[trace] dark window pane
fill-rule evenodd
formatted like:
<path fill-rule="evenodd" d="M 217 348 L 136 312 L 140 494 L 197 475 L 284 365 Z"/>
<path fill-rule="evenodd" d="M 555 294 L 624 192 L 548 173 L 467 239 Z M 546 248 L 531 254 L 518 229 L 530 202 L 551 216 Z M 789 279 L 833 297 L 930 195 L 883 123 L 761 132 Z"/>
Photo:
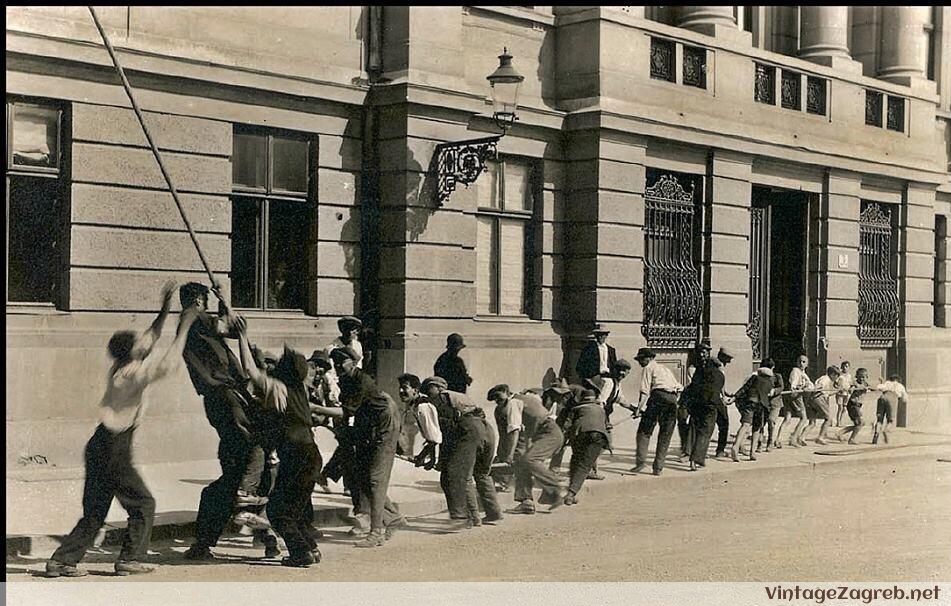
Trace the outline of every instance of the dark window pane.
<path fill-rule="evenodd" d="M 800 110 L 800 99 L 801 77 L 799 73 L 782 70 L 781 81 L 781 104 L 782 108 Z"/>
<path fill-rule="evenodd" d="M 768 104 L 775 104 L 775 69 L 774 67 L 756 63 L 755 68 L 754 97 L 756 102 Z"/>
<path fill-rule="evenodd" d="M 233 183 L 238 186 L 265 189 L 267 185 L 266 180 L 267 156 L 267 141 L 265 136 L 249 134 L 235 133 L 233 142 L 234 146 L 232 162 L 233 166 Z"/>
<path fill-rule="evenodd" d="M 267 307 L 273 309 L 304 309 L 304 300 L 307 250 L 309 241 L 308 234 L 310 213 L 308 204 L 303 202 L 271 200 L 269 208 L 269 225 L 268 268 Z"/>
<path fill-rule="evenodd" d="M 651 78 L 673 82 L 675 78 L 674 59 L 675 61 L 675 47 L 673 42 L 667 40 L 655 38 L 651 38 L 650 74 Z"/>
<path fill-rule="evenodd" d="M 685 46 L 683 48 L 683 84 L 700 88 L 706 88 L 706 50 L 702 48 Z"/>
<path fill-rule="evenodd" d="M 235 198 L 232 211 L 231 274 L 231 291 L 232 305 L 236 307 L 258 307 L 257 290 L 259 236 L 259 229 L 261 201 L 251 198 Z"/>
<path fill-rule="evenodd" d="M 807 112 L 813 114 L 822 115 L 826 115 L 826 80 L 819 78 L 815 78 L 810 75 L 807 79 Z"/>
<path fill-rule="evenodd" d="M 866 90 L 866 124 L 879 127 L 882 126 L 883 100 L 882 93 Z"/>
<path fill-rule="evenodd" d="M 49 178 L 10 176 L 9 181 L 8 217 L 8 300 L 16 302 L 35 302 L 50 303 L 55 302 L 55 289 L 59 258 L 58 251 L 58 180 Z"/>
<path fill-rule="evenodd" d="M 13 165 L 20 166 L 58 168 L 58 110 L 34 105 L 14 104 L 13 143 Z"/>
<path fill-rule="evenodd" d="M 290 139 L 274 138 L 273 143 L 273 190 L 279 190 L 306 193 L 308 184 L 308 144 L 304 141 Z"/>
<path fill-rule="evenodd" d="M 887 105 L 887 128 L 895 131 L 904 132 L 904 98 L 888 96 Z"/>

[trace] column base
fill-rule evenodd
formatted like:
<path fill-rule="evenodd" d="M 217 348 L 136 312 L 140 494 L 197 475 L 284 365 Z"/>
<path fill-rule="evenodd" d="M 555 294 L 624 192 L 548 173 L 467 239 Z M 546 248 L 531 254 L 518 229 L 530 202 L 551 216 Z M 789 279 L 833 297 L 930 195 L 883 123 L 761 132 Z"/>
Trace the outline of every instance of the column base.
<path fill-rule="evenodd" d="M 692 31 L 714 37 L 721 40 L 743 45 L 752 45 L 752 34 L 744 30 L 737 29 L 737 26 L 718 24 L 704 23 L 702 24 L 694 24 L 685 28 Z"/>
<path fill-rule="evenodd" d="M 841 72 L 859 75 L 863 73 L 863 67 L 862 63 L 848 57 L 823 55 L 817 55 L 813 56 L 801 56 L 800 58 L 816 64 L 826 66 Z"/>
<path fill-rule="evenodd" d="M 921 76 L 916 75 L 910 76 L 906 75 L 886 76 L 879 75 L 878 79 L 891 83 L 903 86 L 907 86 L 916 92 L 928 93 L 933 94 L 937 94 L 937 86 L 935 82 Z"/>

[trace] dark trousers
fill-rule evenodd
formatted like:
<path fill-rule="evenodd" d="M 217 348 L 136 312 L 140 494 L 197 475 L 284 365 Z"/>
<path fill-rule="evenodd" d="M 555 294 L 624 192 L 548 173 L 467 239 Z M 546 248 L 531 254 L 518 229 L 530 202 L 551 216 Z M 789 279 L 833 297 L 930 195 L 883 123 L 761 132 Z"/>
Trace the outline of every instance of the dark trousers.
<path fill-rule="evenodd" d="M 221 476 L 202 490 L 196 522 L 196 546 L 212 547 L 216 544 L 233 513 L 237 490 L 241 488 L 255 490 L 260 481 L 260 470 L 263 466 L 263 457 L 256 475 L 248 472 L 249 464 L 258 460 L 253 439 L 239 429 L 231 415 L 220 412 L 229 410 L 236 405 L 240 406 L 240 397 L 231 389 L 222 389 L 205 396 L 205 409 L 208 417 L 219 436 L 218 457 L 222 472 Z"/>
<path fill-rule="evenodd" d="M 691 418 L 690 423 L 693 440 L 691 454 L 691 459 L 695 464 L 704 465 L 717 416 L 717 410 L 716 406 L 709 406 L 701 405 L 694 408 L 691 412 Z"/>
<path fill-rule="evenodd" d="M 485 420 L 475 415 L 464 415 L 457 421 L 454 428 L 443 437 L 445 441 L 441 452 L 442 464 L 440 483 L 446 498 L 450 517 L 454 519 L 466 519 L 471 517 L 467 501 L 467 486 L 470 478 L 474 477 L 477 460 L 482 461 L 479 480 L 476 484 L 477 489 L 481 484 L 484 497 L 483 502 L 495 499 L 494 485 L 488 475 L 492 458 L 492 443 Z"/>
<path fill-rule="evenodd" d="M 652 391 L 648 400 L 645 412 L 640 421 L 636 438 L 637 445 L 636 456 L 636 465 L 640 466 L 646 463 L 650 440 L 656 425 L 660 426 L 653 464 L 653 470 L 658 472 L 663 469 L 670 442 L 677 420 L 677 398 L 675 394 L 655 390 Z"/>
<path fill-rule="evenodd" d="M 115 435 L 100 424 L 85 448 L 85 480 L 83 498 L 83 516 L 53 555 L 52 559 L 65 564 L 74 565 L 80 562 L 94 542 L 99 529 L 103 526 L 113 498 L 117 498 L 128 514 L 128 525 L 119 556 L 120 561 L 138 560 L 147 553 L 155 511 L 155 500 L 132 464 L 131 455 L 133 428 Z"/>
<path fill-rule="evenodd" d="M 692 450 L 692 434 L 690 430 L 690 416 L 689 409 L 685 404 L 680 404 L 677 409 L 677 427 L 680 440 L 681 454 L 689 456 Z"/>
<path fill-rule="evenodd" d="M 322 472 L 325 477 L 335 482 L 342 480 L 345 488 L 350 491 L 353 506 L 358 508 L 358 498 L 354 489 L 355 481 L 354 477 L 355 469 L 354 461 L 355 457 L 355 449 L 353 439 L 353 428 L 348 426 L 339 426 L 334 431 L 338 444 L 330 460 L 322 468 Z"/>
<path fill-rule="evenodd" d="M 499 504 L 493 478 L 491 474 L 491 467 L 496 449 L 496 445 L 493 439 L 493 435 L 485 419 L 481 419 L 485 437 L 476 454 L 476 459 L 473 467 L 472 480 L 467 482 L 467 508 L 471 517 L 478 517 L 479 507 L 490 517 L 497 517 L 501 515 L 501 508 Z"/>
<path fill-rule="evenodd" d="M 717 450 L 718 454 L 724 453 L 727 445 L 729 430 L 729 418 L 726 404 L 721 403 L 717 405 L 716 425 L 718 429 Z"/>
<path fill-rule="evenodd" d="M 291 557 L 298 557 L 316 548 L 317 544 L 311 533 L 311 527 L 313 516 L 311 497 L 316 481 L 317 447 L 313 443 L 307 444 L 285 443 L 278 451 L 280 462 L 276 481 L 267 506 L 267 513 L 273 528 L 284 540 Z"/>
<path fill-rule="evenodd" d="M 525 451 L 517 456 L 514 464 L 515 478 L 515 490 L 514 497 L 516 501 L 533 501 L 533 489 L 536 481 L 542 486 L 543 492 L 550 493 L 557 492 L 561 487 L 560 477 L 545 464 L 562 445 L 564 441 L 564 436 L 561 430 L 554 421 L 548 420 L 540 425 L 533 436 L 525 438 Z"/>
<path fill-rule="evenodd" d="M 568 490 L 575 494 L 579 492 L 590 470 L 603 450 L 608 444 L 607 437 L 600 432 L 593 431 L 579 433 L 571 442 L 572 455 L 569 464 L 569 483 Z"/>
<path fill-rule="evenodd" d="M 355 490 L 358 504 L 354 513 L 369 515 L 372 530 L 382 529 L 401 517 L 398 508 L 387 496 L 387 491 L 395 458 L 396 444 L 368 447 L 365 451 L 357 450 L 355 465 Z"/>

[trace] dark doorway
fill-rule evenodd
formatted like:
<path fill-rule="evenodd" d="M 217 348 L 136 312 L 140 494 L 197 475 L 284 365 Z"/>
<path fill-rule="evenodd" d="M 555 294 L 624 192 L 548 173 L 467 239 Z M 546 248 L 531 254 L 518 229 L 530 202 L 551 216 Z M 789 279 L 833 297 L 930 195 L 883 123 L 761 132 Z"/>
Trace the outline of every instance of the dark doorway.
<path fill-rule="evenodd" d="M 785 376 L 793 366 L 797 357 L 804 352 L 804 338 L 806 331 L 808 235 L 808 193 L 760 187 L 754 187 L 752 192 L 751 229 L 750 337 L 753 342 L 754 357 L 772 357 L 778 370 Z"/>

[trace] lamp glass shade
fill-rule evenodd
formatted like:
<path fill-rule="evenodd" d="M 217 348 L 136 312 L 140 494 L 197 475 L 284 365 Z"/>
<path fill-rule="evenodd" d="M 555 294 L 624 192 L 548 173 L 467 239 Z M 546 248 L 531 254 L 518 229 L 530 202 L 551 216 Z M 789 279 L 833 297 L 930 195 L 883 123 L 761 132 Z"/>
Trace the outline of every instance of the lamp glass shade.
<path fill-rule="evenodd" d="M 504 129 L 506 125 L 511 126 L 517 119 L 516 113 L 520 86 L 524 79 L 512 66 L 512 56 L 508 53 L 507 49 L 503 49 L 503 54 L 499 56 L 499 67 L 487 78 L 492 88 L 492 95 L 494 114 L 495 119 Z"/>

